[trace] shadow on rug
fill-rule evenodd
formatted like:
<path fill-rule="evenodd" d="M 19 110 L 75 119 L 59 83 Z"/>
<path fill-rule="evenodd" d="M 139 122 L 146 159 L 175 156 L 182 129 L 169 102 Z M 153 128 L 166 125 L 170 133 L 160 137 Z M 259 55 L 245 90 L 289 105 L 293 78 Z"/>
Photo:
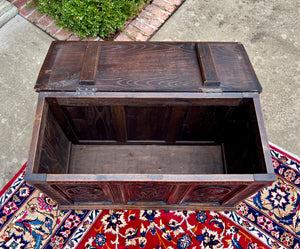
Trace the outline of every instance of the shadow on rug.
<path fill-rule="evenodd" d="M 212 212 L 203 210 L 195 211 L 138 210 L 66 210 L 62 211 L 57 209 L 57 204 L 47 196 L 26 183 L 23 178 L 26 165 L 19 172 L 0 193 L 0 247 L 13 249 L 34 248 L 94 248 L 152 248 L 156 249 L 165 248 L 205 248 L 209 249 L 218 248 L 291 248 L 295 249 L 300 248 L 300 164 L 299 160 L 273 146 L 270 146 L 274 168 L 277 176 L 277 181 L 268 187 L 263 189 L 243 202 L 237 205 L 235 212 Z"/>

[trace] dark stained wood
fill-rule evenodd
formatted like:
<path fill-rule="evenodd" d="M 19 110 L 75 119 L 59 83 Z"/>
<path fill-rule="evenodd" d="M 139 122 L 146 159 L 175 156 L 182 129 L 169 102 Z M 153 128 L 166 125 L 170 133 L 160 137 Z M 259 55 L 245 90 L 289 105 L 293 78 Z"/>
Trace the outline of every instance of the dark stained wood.
<path fill-rule="evenodd" d="M 85 53 L 84 58 L 84 59 L 80 75 L 79 84 L 82 85 L 93 85 L 95 84 L 95 80 L 100 53 L 100 43 L 96 42 L 88 42 Z"/>
<path fill-rule="evenodd" d="M 125 186 L 122 184 L 118 184 L 110 183 L 112 184 L 108 184 L 108 188 L 109 188 L 112 195 L 112 199 L 114 204 L 126 204 L 127 202 L 127 196 L 125 190 Z"/>
<path fill-rule="evenodd" d="M 99 209 L 141 209 L 230 210 L 239 202 L 275 179 L 258 96 L 261 88 L 245 50 L 241 43 L 207 42 L 202 43 L 176 42 L 54 42 L 51 46 L 38 78 L 35 88 L 39 95 L 26 173 L 26 181 L 44 192 L 59 202 L 60 208 Z"/>
<path fill-rule="evenodd" d="M 170 122 L 168 126 L 168 130 L 166 138 L 167 143 L 168 142 L 176 142 L 178 138 L 179 132 L 183 122 L 186 112 L 186 106 L 173 106 L 172 109 L 171 113 Z"/>
<path fill-rule="evenodd" d="M 58 123 L 68 138 L 72 143 L 78 143 L 78 139 L 79 140 L 75 131 L 74 130 L 73 126 L 71 125 L 70 121 L 66 115 L 66 112 L 62 109 L 61 105 L 58 104 L 57 99 L 58 98 L 48 98 L 47 101 L 49 105 L 52 112 L 55 113 L 55 116 Z"/>
<path fill-rule="evenodd" d="M 115 134 L 114 128 L 111 121 L 112 117 L 111 114 L 110 107 L 106 106 L 96 106 L 62 106 L 64 112 L 69 121 L 69 127 L 72 127 L 78 139 L 76 143 L 77 143 L 81 140 L 95 139 L 100 140 L 115 140 L 116 135 Z"/>
<path fill-rule="evenodd" d="M 158 174 L 223 174 L 223 165 L 221 147 L 215 145 L 207 146 L 203 145 L 199 146 L 195 145 L 191 146 L 177 145 L 175 146 L 169 145 L 88 145 L 73 145 L 72 149 L 70 167 L 70 174 Z"/>
<path fill-rule="evenodd" d="M 35 91 L 43 91 L 44 89 L 48 89 L 45 91 L 63 91 L 71 89 L 75 90 L 78 85 L 79 87 L 79 80 L 87 43 L 75 42 L 70 43 L 66 46 L 61 42 L 53 42 L 49 52 L 52 56 L 47 55 L 47 59 L 43 66 L 40 74 L 39 75 L 37 84 L 35 86 Z"/>
<path fill-rule="evenodd" d="M 127 129 L 126 120 L 125 111 L 123 106 L 112 106 L 110 107 L 112 118 L 112 123 L 115 130 L 116 136 L 116 140 L 120 142 L 126 142 L 127 140 Z"/>
<path fill-rule="evenodd" d="M 43 139 L 44 132 L 46 125 L 47 116 L 49 107 L 47 103 L 46 102 L 45 98 L 39 96 L 34 120 L 33 131 L 30 144 L 31 144 L 29 151 L 29 153 L 27 163 L 27 169 L 26 174 L 28 174 L 28 172 L 37 173 L 39 169 L 39 164 L 41 152 L 41 148 Z M 35 177 L 31 176 L 33 179 L 40 178 L 36 174 Z"/>
<path fill-rule="evenodd" d="M 264 125 L 263 118 L 262 109 L 260 103 L 259 96 L 256 94 L 253 99 L 254 109 L 253 111 L 256 115 L 258 130 L 257 132 L 260 139 L 258 137 L 257 140 L 258 146 L 263 152 L 258 151 L 258 154 L 261 153 L 260 156 L 260 162 L 265 162 L 266 167 L 268 172 L 272 172 L 274 170 L 273 167 L 273 162 L 272 164 L 270 149 L 267 137 L 266 130 Z"/>
<path fill-rule="evenodd" d="M 172 185 L 160 183 L 147 182 L 149 183 L 144 183 L 128 184 L 127 187 L 127 191 L 128 191 L 127 195 L 129 196 L 128 201 L 128 203 L 141 202 L 161 202 L 166 203 Z"/>
<path fill-rule="evenodd" d="M 139 106 L 129 105 L 125 107 L 127 128 L 127 134 L 128 140 L 165 140 L 166 135 L 170 117 L 170 108 L 166 106 Z"/>
<path fill-rule="evenodd" d="M 191 189 L 192 185 L 181 185 L 177 184 L 179 185 L 175 185 L 171 193 L 170 194 L 169 198 L 167 202 L 168 205 L 172 205 L 173 204 L 177 205 L 181 205 L 186 195 L 189 191 Z"/>
<path fill-rule="evenodd" d="M 102 209 L 115 210 L 129 209 L 130 210 L 134 209 L 149 210 L 160 210 L 163 208 L 168 208 L 168 210 L 203 210 L 226 211 L 234 211 L 234 207 L 230 206 L 221 206 L 217 203 L 195 203 L 191 204 L 179 205 L 171 204 L 166 206 L 159 202 L 133 202 L 129 204 L 125 205 L 120 205 L 122 204 L 115 205 L 96 202 L 89 202 L 87 203 L 83 202 L 79 203 L 67 205 L 59 205 L 59 209 L 70 210 L 76 210 L 80 209 L 85 210 L 85 209 L 90 210 L 99 209 L 100 205 Z"/>
<path fill-rule="evenodd" d="M 103 43 L 101 53 L 101 60 L 99 61 L 98 72 L 96 78 L 98 91 L 174 91 L 175 88 L 178 91 L 198 91 L 202 81 L 195 51 L 195 45 L 191 43 L 151 43 L 147 42 L 141 43 Z"/>
<path fill-rule="evenodd" d="M 196 184 L 191 188 L 190 192 L 186 194 L 184 198 L 183 203 L 213 203 L 211 202 L 219 203 L 219 205 L 230 196 L 231 196 L 244 186 L 237 184 L 232 185 L 234 184 L 227 183 L 227 184 L 222 185 L 216 184 L 218 185 L 211 184 L 213 185 L 200 185 Z"/>
<path fill-rule="evenodd" d="M 245 50 L 242 44 L 234 42 L 203 42 L 199 43 L 167 42 L 70 42 L 66 43 L 57 41 L 52 44 L 35 86 L 36 91 L 75 91 L 80 84 L 93 84 L 96 91 L 138 91 L 142 92 L 151 91 L 195 92 L 212 90 L 216 91 L 215 87 L 219 86 L 217 91 L 229 92 L 252 91 L 261 91 L 261 87 L 255 74 Z"/>
<path fill-rule="evenodd" d="M 210 48 L 208 43 L 197 43 L 196 46 L 197 54 L 201 70 L 202 77 L 204 85 L 207 86 L 218 86 L 220 85 L 220 81 L 217 74 L 213 59 L 212 57 Z"/>
<path fill-rule="evenodd" d="M 69 159 L 69 155 L 71 143 L 67 138 L 61 128 L 58 124 L 54 116 L 50 110 L 48 110 L 47 117 L 46 121 L 47 123 L 43 132 L 43 138 L 41 146 L 41 150 L 40 161 L 38 172 L 41 173 L 54 173 L 58 174 L 65 173 L 68 167 Z"/>
<path fill-rule="evenodd" d="M 222 46 L 218 43 L 208 43 L 211 50 L 211 54 L 213 58 L 215 67 L 220 81 L 221 82 L 220 86 L 223 92 L 231 91 L 232 92 L 241 92 L 239 91 L 248 92 L 254 91 L 257 92 L 261 92 L 262 89 L 258 80 L 254 72 L 248 57 L 242 44 L 238 43 L 229 43 L 225 45 L 227 46 Z"/>
<path fill-rule="evenodd" d="M 154 106 L 158 107 L 165 106 L 163 107 L 172 106 L 211 106 L 212 102 L 214 106 L 225 106 L 229 105 L 236 106 L 240 104 L 243 98 L 242 93 L 209 93 L 211 94 L 203 93 L 183 93 L 179 95 L 172 93 L 148 93 L 145 95 L 142 93 L 114 93 L 108 92 L 102 93 L 98 92 L 93 95 L 87 96 L 74 95 L 74 93 L 67 93 L 55 93 L 53 96 L 53 93 L 39 93 L 46 97 L 52 97 L 56 95 L 58 103 L 63 106 L 65 105 L 70 106 L 86 106 L 97 105 L 120 106 L 128 105 L 137 106 Z"/>
<path fill-rule="evenodd" d="M 105 193 L 104 188 L 101 184 L 85 183 L 87 184 L 65 184 L 61 183 L 63 184 L 56 184 L 55 187 L 59 189 L 61 191 L 68 196 L 68 198 L 74 202 L 100 202 L 113 203 L 109 199 Z"/>
<path fill-rule="evenodd" d="M 120 183 L 137 182 L 141 183 L 146 182 L 164 182 L 180 184 L 189 184 L 194 183 L 201 182 L 202 185 L 221 184 L 225 185 L 230 183 L 239 184 L 248 184 L 254 182 L 256 178 L 253 174 L 191 174 L 47 174 L 43 181 L 54 183 L 53 182 L 73 183 L 84 182 L 101 182 Z M 261 175 L 268 176 L 268 180 L 264 179 L 262 182 L 264 183 L 271 180 L 273 176 L 272 174 L 263 174 Z M 256 179 L 260 182 L 259 178 Z"/>

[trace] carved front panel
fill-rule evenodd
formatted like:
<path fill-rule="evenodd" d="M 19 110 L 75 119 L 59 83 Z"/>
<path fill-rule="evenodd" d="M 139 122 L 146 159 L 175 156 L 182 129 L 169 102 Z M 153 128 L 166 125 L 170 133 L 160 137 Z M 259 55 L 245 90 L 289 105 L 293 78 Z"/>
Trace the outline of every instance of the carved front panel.
<path fill-rule="evenodd" d="M 103 189 L 103 186 L 96 184 L 81 185 L 69 184 L 60 184 L 55 186 L 60 190 L 72 200 L 72 201 L 77 202 L 110 202 L 109 198 L 106 195 Z"/>
<path fill-rule="evenodd" d="M 219 202 L 220 204 L 230 196 L 240 189 L 243 186 L 239 185 L 198 185 L 188 194 L 184 201 L 184 202 L 199 203 Z"/>
<path fill-rule="evenodd" d="M 159 201 L 166 202 L 166 200 L 170 193 L 171 185 L 155 183 L 146 183 L 144 184 L 132 184 L 128 186 L 129 192 L 129 201 L 139 201 L 144 202 Z"/>

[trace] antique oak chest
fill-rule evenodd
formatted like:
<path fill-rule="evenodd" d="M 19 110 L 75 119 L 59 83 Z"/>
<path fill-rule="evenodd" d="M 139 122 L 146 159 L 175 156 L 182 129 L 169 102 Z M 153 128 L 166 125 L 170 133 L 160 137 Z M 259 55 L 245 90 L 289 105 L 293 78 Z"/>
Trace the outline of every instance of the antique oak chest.
<path fill-rule="evenodd" d="M 103 209 L 198 209 L 227 210 L 233 208 L 235 204 L 274 181 L 273 169 L 259 101 L 260 85 L 243 46 L 239 43 L 219 43 L 215 42 L 191 43 L 165 42 L 53 42 L 38 77 L 35 89 L 39 95 L 26 173 L 26 181 L 50 196 L 59 203 L 60 208 Z"/>

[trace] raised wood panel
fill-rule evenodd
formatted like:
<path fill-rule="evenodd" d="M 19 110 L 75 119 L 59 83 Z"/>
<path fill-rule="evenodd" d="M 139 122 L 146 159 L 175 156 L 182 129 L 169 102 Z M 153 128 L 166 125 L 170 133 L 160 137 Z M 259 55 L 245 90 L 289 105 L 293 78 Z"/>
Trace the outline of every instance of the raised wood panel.
<path fill-rule="evenodd" d="M 87 184 L 80 183 L 82 184 L 65 184 L 61 183 L 59 184 L 55 184 L 55 187 L 62 191 L 65 195 L 66 195 L 74 202 L 108 202 L 112 203 L 111 199 L 108 197 L 104 190 L 104 188 L 101 184 L 85 183 Z"/>
<path fill-rule="evenodd" d="M 64 106 L 62 107 L 69 120 L 70 124 L 74 129 L 79 140 L 115 140 L 116 138 L 114 127 L 112 125 L 112 120 L 110 108 L 106 106 Z"/>
<path fill-rule="evenodd" d="M 188 193 L 184 199 L 183 204 L 186 203 L 215 203 L 215 202 L 219 203 L 219 205 L 229 196 L 233 194 L 243 187 L 242 185 L 232 185 L 228 184 L 220 185 L 203 185 L 199 184 L 201 185 L 195 185 L 193 189 Z"/>
<path fill-rule="evenodd" d="M 199 106 L 192 106 L 187 108 L 187 111 L 184 119 L 179 133 L 178 140 L 195 141 L 214 141 L 218 140 L 218 131 L 217 108 L 221 108 L 214 106 L 212 103 L 212 106 L 207 106 L 203 107 Z"/>
<path fill-rule="evenodd" d="M 127 138 L 130 140 L 165 140 L 169 123 L 171 110 L 169 107 L 149 106 L 125 106 L 126 119 L 127 129 Z"/>
<path fill-rule="evenodd" d="M 128 184 L 127 187 L 128 202 L 161 202 L 166 203 L 167 201 L 168 196 L 169 196 L 172 189 L 172 185 L 160 183 L 154 183 L 150 182 L 148 183 L 140 184 L 136 183 Z"/>

